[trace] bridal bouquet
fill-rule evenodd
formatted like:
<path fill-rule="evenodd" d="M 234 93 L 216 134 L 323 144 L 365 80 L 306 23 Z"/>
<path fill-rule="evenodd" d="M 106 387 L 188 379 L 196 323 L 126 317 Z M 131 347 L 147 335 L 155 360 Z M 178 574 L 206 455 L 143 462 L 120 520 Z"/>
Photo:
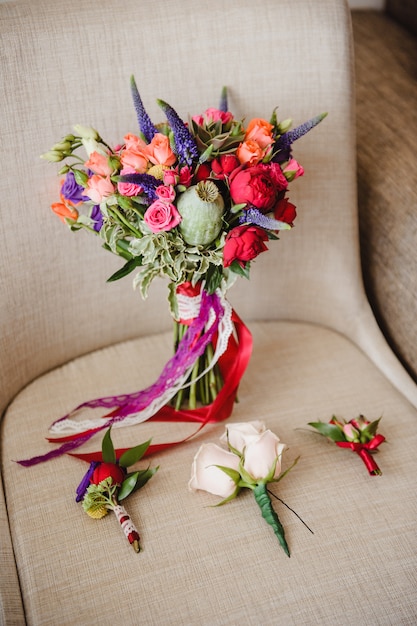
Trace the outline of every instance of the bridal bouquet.
<path fill-rule="evenodd" d="M 175 330 L 174 354 L 155 383 L 146 389 L 135 393 L 92 400 L 74 409 L 102 407 L 112 409 L 106 422 L 90 420 L 75 421 L 70 414 L 52 424 L 52 433 L 73 436 L 79 444 L 94 432 L 120 422 L 135 423 L 152 418 L 206 422 L 226 419 L 231 413 L 237 389 L 251 353 L 251 334 L 226 299 L 226 292 L 238 276 L 249 278 L 251 262 L 268 249 L 267 242 L 278 239 L 279 232 L 290 230 L 296 217 L 296 208 L 287 195 L 290 183 L 305 172 L 292 154 L 292 144 L 320 122 L 326 114 L 319 115 L 291 130 L 291 120 L 278 121 L 275 109 L 269 120 L 258 118 L 247 121 L 236 119 L 228 109 L 226 88 L 222 90 L 219 108 L 210 108 L 184 122 L 166 101 L 157 100 L 166 120 L 154 125 L 147 113 L 133 77 L 131 89 L 139 127 L 137 134 L 127 133 L 117 145 L 109 145 L 94 128 L 79 125 L 42 157 L 51 162 L 64 162 L 60 170 L 60 201 L 52 204 L 52 209 L 72 231 L 85 230 L 101 239 L 104 248 L 122 258 L 124 265 L 108 280 L 113 281 L 135 272 L 133 282 L 145 299 L 151 282 L 158 276 L 168 279 L 169 302 Z M 76 445 L 65 437 L 54 441 L 66 441 L 65 450 Z"/>

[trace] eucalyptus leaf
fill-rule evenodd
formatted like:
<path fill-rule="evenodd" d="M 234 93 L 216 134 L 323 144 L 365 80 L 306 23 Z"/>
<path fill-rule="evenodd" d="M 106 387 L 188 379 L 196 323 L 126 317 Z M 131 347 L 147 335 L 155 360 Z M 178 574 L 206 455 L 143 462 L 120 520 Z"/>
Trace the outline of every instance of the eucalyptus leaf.
<path fill-rule="evenodd" d="M 111 437 L 111 426 L 106 432 L 103 438 L 102 443 L 102 454 L 103 462 L 108 463 L 116 463 L 116 455 L 115 451 Z"/>
<path fill-rule="evenodd" d="M 149 440 L 130 449 L 123 453 L 119 460 L 119 463 L 121 466 L 126 468 L 134 464 L 140 460 L 144 455 L 148 448 L 151 442 L 151 438 Z"/>

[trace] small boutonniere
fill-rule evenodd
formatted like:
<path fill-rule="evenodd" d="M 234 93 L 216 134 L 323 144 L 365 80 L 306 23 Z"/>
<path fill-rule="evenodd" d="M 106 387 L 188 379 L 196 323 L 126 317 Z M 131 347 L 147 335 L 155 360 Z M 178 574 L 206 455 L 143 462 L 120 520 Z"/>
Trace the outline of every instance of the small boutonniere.
<path fill-rule="evenodd" d="M 342 448 L 349 448 L 361 457 L 367 468 L 370 475 L 381 475 L 382 473 L 375 461 L 372 455 L 376 453 L 379 445 L 385 441 L 385 437 L 377 432 L 380 419 L 370 422 L 362 414 L 358 418 L 352 419 L 348 422 L 344 421 L 339 421 L 334 415 L 328 423 L 320 422 L 310 422 L 309 425 L 316 429 L 320 434 L 333 441 L 338 446 Z"/>
<path fill-rule="evenodd" d="M 127 468 L 136 463 L 143 457 L 150 444 L 150 440 L 127 450 L 117 459 L 111 436 L 111 428 L 109 428 L 103 438 L 102 445 L 102 461 L 92 461 L 76 491 L 76 502 L 82 502 L 83 509 L 91 518 L 100 519 L 106 515 L 110 510 L 114 512 L 126 537 L 136 552 L 140 552 L 140 536 L 128 513 L 120 503 L 130 495 L 145 485 L 156 472 L 159 467 L 128 472 Z"/>
<path fill-rule="evenodd" d="M 246 423 L 236 423 L 227 425 L 225 434 L 220 439 L 227 444 L 228 450 L 213 443 L 202 444 L 194 459 L 192 467 L 192 476 L 188 486 L 192 490 L 203 490 L 224 498 L 217 506 L 227 503 L 236 497 L 242 488 L 248 488 L 252 490 L 256 501 L 259 506 L 263 517 L 272 528 L 286 554 L 290 555 L 283 527 L 272 505 L 267 487 L 269 483 L 280 481 L 292 468 L 297 463 L 298 457 L 294 462 L 285 472 L 281 473 L 281 459 L 285 446 L 275 434 L 265 428 L 262 421 L 254 421 Z"/>

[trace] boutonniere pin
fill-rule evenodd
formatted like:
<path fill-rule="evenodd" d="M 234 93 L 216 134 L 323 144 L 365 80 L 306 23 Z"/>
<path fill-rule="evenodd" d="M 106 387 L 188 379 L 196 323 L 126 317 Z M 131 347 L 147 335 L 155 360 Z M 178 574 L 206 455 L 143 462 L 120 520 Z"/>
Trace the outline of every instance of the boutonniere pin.
<path fill-rule="evenodd" d="M 338 447 L 350 449 L 357 454 L 363 461 L 370 475 L 381 475 L 382 473 L 372 456 L 377 452 L 377 448 L 385 441 L 385 437 L 377 432 L 380 419 L 370 422 L 362 414 L 358 418 L 347 421 L 339 421 L 334 415 L 329 423 L 321 422 L 310 422 L 309 425 L 316 429 L 320 434 L 333 441 Z"/>
<path fill-rule="evenodd" d="M 188 486 L 192 491 L 203 490 L 223 498 L 217 506 L 227 503 L 236 497 L 242 488 L 248 488 L 252 490 L 263 517 L 272 528 L 286 554 L 290 557 L 290 552 L 286 541 L 284 529 L 272 505 L 267 484 L 278 482 L 288 473 L 297 462 L 298 457 L 287 470 L 281 473 L 281 458 L 286 445 L 273 433 L 259 420 L 245 423 L 233 423 L 226 426 L 226 431 L 220 440 L 226 443 L 228 450 L 213 443 L 207 443 L 202 445 L 195 456 L 192 467 L 192 476 Z"/>
<path fill-rule="evenodd" d="M 120 502 L 144 486 L 156 472 L 159 467 L 145 469 L 128 472 L 127 468 L 136 463 L 143 457 L 150 444 L 150 440 L 126 451 L 117 459 L 111 436 L 111 429 L 109 428 L 103 438 L 102 445 L 102 461 L 92 461 L 88 469 L 76 491 L 76 501 L 82 503 L 83 510 L 91 517 L 95 519 L 101 519 L 110 511 L 114 512 L 128 541 L 136 552 L 140 552 L 140 536 L 128 513 Z"/>

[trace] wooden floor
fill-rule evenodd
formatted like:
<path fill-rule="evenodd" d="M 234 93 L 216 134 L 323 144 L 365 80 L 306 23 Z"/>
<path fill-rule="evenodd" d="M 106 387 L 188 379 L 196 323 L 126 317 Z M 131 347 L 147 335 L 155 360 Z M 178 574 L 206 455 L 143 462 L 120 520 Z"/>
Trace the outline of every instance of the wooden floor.
<path fill-rule="evenodd" d="M 358 199 L 363 270 L 366 289 L 377 319 L 393 347 L 417 381 L 417 38 L 380 11 L 352 11 L 355 49 L 357 124 Z"/>

